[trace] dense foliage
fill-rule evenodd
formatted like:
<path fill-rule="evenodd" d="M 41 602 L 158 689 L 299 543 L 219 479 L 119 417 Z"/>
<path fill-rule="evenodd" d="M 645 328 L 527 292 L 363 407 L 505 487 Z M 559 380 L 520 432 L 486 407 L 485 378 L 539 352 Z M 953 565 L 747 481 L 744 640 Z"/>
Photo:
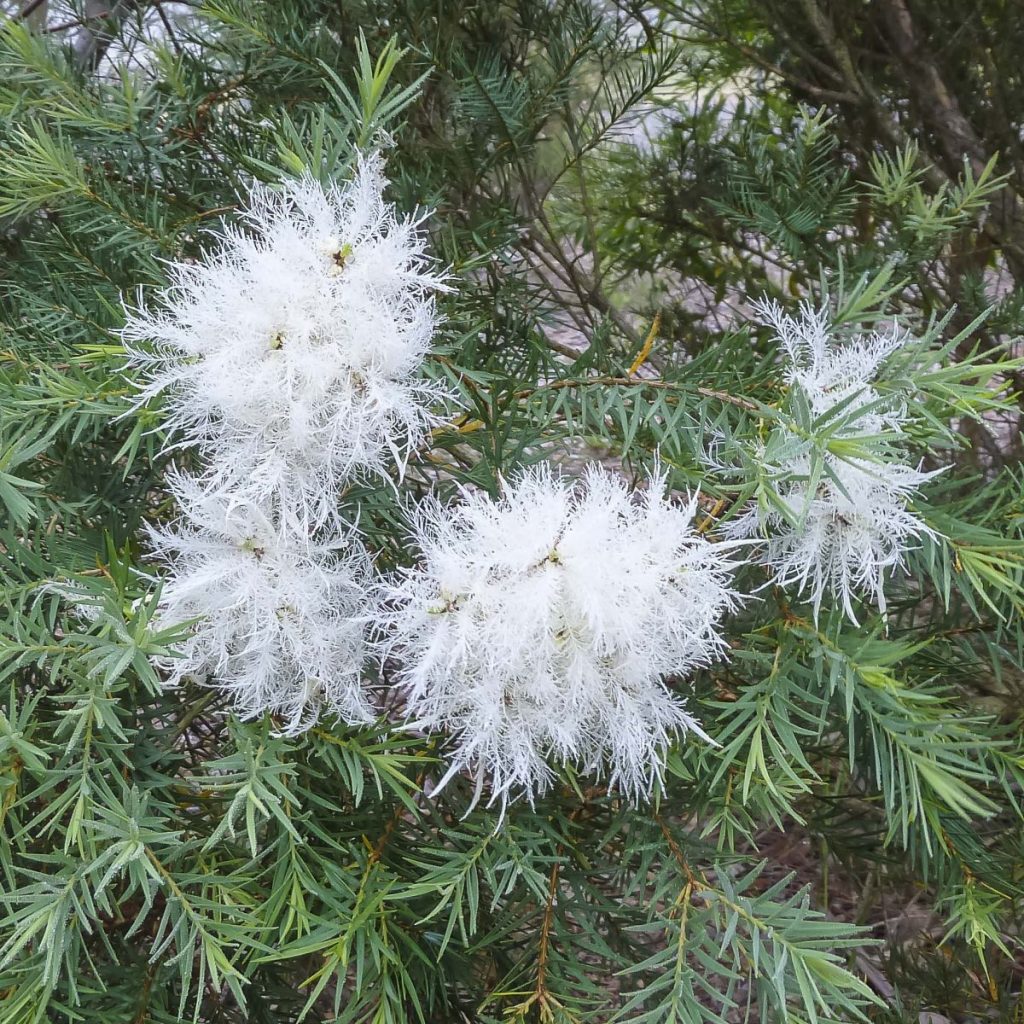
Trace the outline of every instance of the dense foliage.
<path fill-rule="evenodd" d="M 212 0 L 199 6 L 116 2 L 69 12 L 31 3 L 0 26 L 0 677 L 0 1022 L 343 1021 L 794 1021 L 1009 1019 L 1018 1005 L 1024 757 L 1019 714 L 1024 665 L 1024 537 L 1019 398 L 1024 297 L 1021 215 L 1024 26 L 1012 2 L 698 0 L 656 3 Z M 499 493 L 523 466 L 548 460 L 577 476 L 595 458 L 639 483 L 658 465 L 679 497 L 697 492 L 697 531 L 719 544 L 745 515 L 796 530 L 792 487 L 844 489 L 836 465 L 902 462 L 922 479 L 903 499 L 906 572 L 886 574 L 883 593 L 798 592 L 750 553 L 734 584 L 748 599 L 724 620 L 729 659 L 670 682 L 715 744 L 684 736 L 665 755 L 663 790 L 631 802 L 599 775 L 561 764 L 541 797 L 487 805 L 467 771 L 434 794 L 451 756 L 445 733 L 405 729 L 394 665 L 367 679 L 381 717 L 352 727 L 330 716 L 294 735 L 280 715 L 241 721 L 217 687 L 161 685 L 189 630 L 154 618 L 162 577 L 144 528 L 174 519 L 169 470 L 197 471 L 196 451 L 174 448 L 161 398 L 136 409 L 140 373 L 126 367 L 125 312 L 167 285 L 168 261 L 198 261 L 256 180 L 273 187 L 306 172 L 325 185 L 350 179 L 359 153 L 382 148 L 397 209 L 426 210 L 432 250 L 452 285 L 423 375 L 454 395 L 445 418 L 390 476 L 358 476 L 338 496 L 382 573 L 417 563 L 408 534 L 417 501 Z M 846 342 L 898 327 L 905 342 L 878 361 L 871 403 L 817 411 L 785 372 L 780 333 L 754 311 L 763 296 L 794 317 L 805 299 Z"/>

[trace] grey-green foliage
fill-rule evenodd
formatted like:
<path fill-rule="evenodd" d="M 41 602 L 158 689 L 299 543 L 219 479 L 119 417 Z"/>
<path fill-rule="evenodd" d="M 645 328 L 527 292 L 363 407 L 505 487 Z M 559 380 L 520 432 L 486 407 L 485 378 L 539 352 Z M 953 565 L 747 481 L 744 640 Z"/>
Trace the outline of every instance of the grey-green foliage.
<path fill-rule="evenodd" d="M 1014 410 L 1014 364 L 1000 344 L 1016 330 L 1011 295 L 984 326 L 921 303 L 921 270 L 980 215 L 994 178 L 970 177 L 940 195 L 928 190 L 909 150 L 883 152 L 863 177 L 836 162 L 828 121 L 782 102 L 724 118 L 722 102 L 681 102 L 702 64 L 666 32 L 580 4 L 265 3 L 207 3 L 195 24 L 86 77 L 48 40 L 13 20 L 0 31 L 3 267 L 0 278 L 0 505 L 0 615 L 0 1021 L 500 1021 L 852 1021 L 879 1011 L 879 992 L 862 975 L 863 957 L 878 958 L 875 906 L 912 888 L 939 912 L 952 963 L 1003 979 L 1019 900 L 1021 747 L 1013 701 L 1019 693 L 1024 506 L 1019 469 L 979 461 L 971 428 Z M 431 797 L 444 739 L 327 722 L 296 739 L 277 735 L 274 721 L 234 722 L 215 689 L 163 690 L 150 662 L 182 638 L 150 621 L 159 594 L 139 526 L 169 516 L 159 405 L 132 416 L 118 337 L 123 297 L 163 282 L 162 258 L 197 256 L 206 226 L 233 212 L 240 183 L 301 171 L 342 177 L 356 149 L 390 132 L 392 195 L 402 206 L 431 205 L 434 242 L 458 283 L 430 369 L 458 387 L 462 408 L 400 485 L 362 481 L 347 493 L 382 570 L 409 558 L 402 500 L 463 483 L 491 488 L 518 464 L 589 445 L 639 471 L 658 457 L 679 489 L 701 488 L 707 526 L 774 492 L 758 452 L 783 422 L 796 424 L 819 454 L 846 442 L 788 401 L 770 338 L 734 312 L 723 325 L 677 298 L 695 281 L 720 303 L 787 289 L 792 297 L 829 293 L 839 322 L 867 325 L 892 311 L 907 316 L 922 341 L 891 361 L 881 386 L 911 397 L 916 455 L 955 467 L 929 487 L 917 510 L 940 536 L 913 553 L 910 579 L 893 581 L 888 622 L 864 606 L 859 627 L 829 606 L 819 620 L 748 566 L 738 584 L 757 595 L 728 625 L 731 659 L 678 685 L 719 746 L 685 744 L 669 753 L 666 792 L 650 806 L 631 807 L 566 769 L 548 799 L 471 812 L 468 780 Z M 653 145 L 637 148 L 636 126 L 655 109 L 668 118 Z M 837 915 L 829 892 L 863 887 L 862 906 Z M 789 863 L 785 835 L 808 844 L 818 861 Z M 865 233 L 855 221 L 868 208 L 876 228 Z M 900 1003 L 917 1018 L 913 985 Z"/>

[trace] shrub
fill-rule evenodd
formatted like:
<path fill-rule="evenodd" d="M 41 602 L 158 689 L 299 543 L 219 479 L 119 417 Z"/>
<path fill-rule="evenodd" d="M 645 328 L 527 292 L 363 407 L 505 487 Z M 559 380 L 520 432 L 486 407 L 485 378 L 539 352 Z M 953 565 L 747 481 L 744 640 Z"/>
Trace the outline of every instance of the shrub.
<path fill-rule="evenodd" d="M 202 6 L 121 4 L 47 27 L 28 8 L 0 29 L 3 248 L 0 440 L 0 579 L 5 605 L 0 633 L 0 1021 L 730 1021 L 917 1020 L 919 1012 L 1010 1012 L 1015 994 L 1023 755 L 1019 725 L 1024 549 L 1019 451 L 1020 305 L 1009 172 L 971 142 L 967 161 L 930 165 L 887 74 L 807 85 L 827 64 L 789 21 L 766 31 L 763 3 L 678 5 L 330 3 L 227 1 Z M 891 100 L 902 130 L 863 132 L 846 107 L 855 84 L 879 118 Z M 886 924 L 915 902 L 931 915 L 910 939 Z M 844 35 L 834 27 L 826 54 L 845 70 Z"/>

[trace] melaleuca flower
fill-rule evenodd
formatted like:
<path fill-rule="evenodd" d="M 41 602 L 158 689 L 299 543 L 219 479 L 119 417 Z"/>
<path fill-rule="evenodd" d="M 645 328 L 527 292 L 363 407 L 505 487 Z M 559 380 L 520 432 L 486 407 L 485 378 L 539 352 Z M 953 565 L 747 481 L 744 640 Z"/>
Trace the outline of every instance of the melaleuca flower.
<path fill-rule="evenodd" d="M 325 710 L 351 723 L 371 720 L 374 715 L 361 686 L 370 585 L 370 560 L 356 539 L 320 545 L 277 525 L 266 510 L 229 492 L 210 492 L 188 476 L 176 475 L 169 481 L 183 514 L 178 524 L 148 529 L 153 550 L 167 568 L 155 621 L 161 629 L 195 620 L 176 656 L 160 662 L 172 687 L 188 677 L 226 691 L 242 718 L 269 712 L 285 717 L 290 732 L 306 728 Z"/>
<path fill-rule="evenodd" d="M 837 339 L 826 308 L 817 309 L 807 300 L 800 305 L 800 317 L 788 316 L 776 301 L 764 299 L 754 304 L 754 311 L 762 322 L 774 328 L 777 340 L 786 355 L 785 376 L 790 386 L 799 388 L 807 398 L 813 415 L 817 418 L 845 403 L 843 413 L 853 412 L 877 402 L 876 409 L 859 416 L 855 430 L 861 434 L 876 433 L 888 424 L 899 426 L 906 409 L 901 402 L 879 403 L 879 396 L 873 385 L 884 360 L 908 341 L 910 336 L 894 323 L 888 333 L 877 332 L 861 333 L 842 341 Z"/>
<path fill-rule="evenodd" d="M 661 756 L 675 735 L 703 732 L 662 680 L 711 662 L 725 651 L 719 620 L 738 601 L 728 582 L 734 565 L 723 545 L 710 543 L 694 530 L 695 499 L 679 506 L 664 496 L 664 479 L 656 476 L 645 494 L 633 496 L 622 481 L 595 467 L 575 487 L 542 467 L 523 472 L 498 501 L 474 492 L 453 508 L 428 498 L 416 512 L 414 534 L 422 556 L 418 565 L 395 574 L 384 586 L 384 656 L 394 656 L 416 726 L 453 734 L 453 763 L 443 782 L 466 766 L 490 778 L 494 797 L 505 800 L 511 791 L 544 792 L 552 779 L 551 759 L 610 775 L 610 783 L 634 798 L 649 794 L 661 780 Z"/>
<path fill-rule="evenodd" d="M 773 570 L 773 581 L 784 588 L 794 586 L 799 593 L 809 592 L 816 621 L 826 592 L 837 596 L 851 621 L 857 622 L 852 601 L 857 593 L 864 593 L 885 613 L 884 583 L 886 575 L 905 568 L 904 558 L 909 542 L 922 536 L 935 533 L 906 507 L 908 498 L 936 472 L 925 472 L 900 463 L 828 460 L 837 481 L 823 475 L 813 493 L 809 493 L 809 460 L 789 467 L 790 472 L 804 478 L 787 481 L 778 494 L 796 525 L 773 507 L 762 517 L 755 508 L 726 526 L 727 536 L 752 537 L 765 532 L 768 541 L 761 560 Z"/>
<path fill-rule="evenodd" d="M 910 338 L 900 328 L 840 340 L 829 321 L 827 312 L 803 303 L 800 318 L 788 317 L 775 302 L 760 302 L 758 313 L 774 327 L 788 360 L 784 370 L 791 387 L 802 392 L 815 419 L 835 410 L 839 422 L 832 424 L 834 438 L 859 439 L 876 458 L 840 457 L 827 450 L 823 458 L 829 471 L 820 473 L 812 491 L 812 464 L 805 445 L 796 445 L 797 454 L 781 465 L 765 466 L 780 483 L 776 492 L 789 515 L 768 504 L 748 511 L 726 526 L 725 535 L 740 538 L 764 536 L 768 539 L 760 560 L 773 571 L 772 582 L 810 595 L 816 620 L 826 593 L 834 594 L 851 620 L 855 622 L 854 597 L 862 593 L 885 613 L 885 577 L 905 568 L 905 554 L 915 539 L 935 533 L 907 507 L 915 492 L 938 471 L 926 472 L 900 459 L 900 435 L 907 416 L 906 404 L 896 399 L 882 400 L 874 385 L 884 360 Z M 880 447 L 876 436 L 886 431 L 888 443 Z"/>
<path fill-rule="evenodd" d="M 432 293 L 445 287 L 442 278 L 428 270 L 424 235 L 416 221 L 400 218 L 382 196 L 384 184 L 379 157 L 363 160 L 349 185 L 325 189 L 308 175 L 277 190 L 258 184 L 251 189 L 240 226 L 220 229 L 217 249 L 195 263 L 171 263 L 171 286 L 160 293 L 157 305 L 129 313 L 123 336 L 133 361 L 149 377 L 140 401 L 164 393 L 170 427 L 183 433 L 186 443 L 201 442 L 211 479 L 221 482 L 246 480 L 257 496 L 289 496 L 311 523 L 324 523 L 334 505 L 339 482 L 358 469 L 385 472 L 390 459 L 401 464 L 437 418 L 430 410 L 443 395 L 439 386 L 417 376 L 439 321 Z"/>

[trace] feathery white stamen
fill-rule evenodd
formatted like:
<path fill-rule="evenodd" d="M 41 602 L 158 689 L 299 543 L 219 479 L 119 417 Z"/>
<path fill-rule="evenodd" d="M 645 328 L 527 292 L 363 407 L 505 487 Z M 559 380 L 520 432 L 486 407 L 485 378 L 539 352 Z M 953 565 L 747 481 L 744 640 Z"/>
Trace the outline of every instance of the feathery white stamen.
<path fill-rule="evenodd" d="M 805 452 L 774 471 L 787 478 L 778 492 L 793 521 L 774 508 L 751 509 L 727 525 L 726 535 L 741 538 L 767 535 L 767 543 L 760 560 L 773 570 L 773 582 L 810 595 L 816 620 L 826 593 L 836 595 L 849 618 L 855 622 L 854 597 L 863 593 L 885 613 L 885 577 L 905 568 L 905 555 L 912 540 L 935 533 L 907 507 L 914 493 L 939 471 L 927 472 L 893 458 L 892 440 L 877 461 L 852 458 L 841 459 L 830 452 L 823 456 L 831 474 L 823 473 L 810 493 L 811 459 Z M 910 339 L 897 325 L 889 333 L 869 332 L 844 341 L 837 338 L 826 309 L 816 309 L 805 301 L 797 318 L 786 315 L 777 303 L 765 300 L 755 306 L 763 321 L 773 327 L 788 359 L 785 372 L 790 385 L 803 393 L 814 416 L 821 417 L 844 403 L 842 414 L 850 419 L 836 430 L 837 437 L 871 438 L 885 431 L 899 435 L 908 415 L 905 404 L 897 400 L 882 401 L 874 383 L 885 359 Z"/>
<path fill-rule="evenodd" d="M 807 300 L 801 303 L 799 317 L 789 316 L 775 300 L 763 299 L 753 305 L 755 313 L 763 323 L 772 327 L 787 357 L 785 372 L 787 382 L 803 391 L 816 418 L 844 403 L 846 412 L 861 409 L 879 400 L 879 395 L 872 386 L 885 359 L 908 341 L 910 336 L 895 323 L 887 333 L 872 331 L 838 342 L 826 308 L 817 308 Z M 859 434 L 877 433 L 887 424 L 899 425 L 905 413 L 904 404 L 893 401 L 863 415 L 856 425 Z"/>
<path fill-rule="evenodd" d="M 356 541 L 317 544 L 275 524 L 267 510 L 227 492 L 210 492 L 189 476 L 172 474 L 168 482 L 182 512 L 178 524 L 148 529 L 154 553 L 168 565 L 155 621 L 161 629 L 198 619 L 177 651 L 182 656 L 161 661 L 171 687 L 190 677 L 230 693 L 233 709 L 244 718 L 269 712 L 285 717 L 289 732 L 308 728 L 322 712 L 333 712 L 349 723 L 372 721 L 373 711 L 361 686 L 370 571 L 369 557 Z"/>
<path fill-rule="evenodd" d="M 476 492 L 452 509 L 430 498 L 417 510 L 414 533 L 423 557 L 419 565 L 394 575 L 385 586 L 385 653 L 397 657 L 411 715 L 420 727 L 450 731 L 455 745 L 450 775 L 468 766 L 489 777 L 494 798 L 504 800 L 515 790 L 532 797 L 548 788 L 553 774 L 548 759 L 574 763 L 587 772 L 607 771 L 612 785 L 634 799 L 648 795 L 660 782 L 663 752 L 677 734 L 703 732 L 662 678 L 684 674 L 721 656 L 726 646 L 719 630 L 720 619 L 738 600 L 727 584 L 735 565 L 722 544 L 712 544 L 694 531 L 695 499 L 680 507 L 664 497 L 664 479 L 656 476 L 644 495 L 633 496 L 621 480 L 595 467 L 574 487 L 541 466 L 524 472 L 497 502 Z"/>
<path fill-rule="evenodd" d="M 129 313 L 123 336 L 133 363 L 149 377 L 140 400 L 164 393 L 170 427 L 202 446 L 210 478 L 220 482 L 244 481 L 256 496 L 291 501 L 302 520 L 322 525 L 332 514 L 340 481 L 359 469 L 385 473 L 391 459 L 401 465 L 437 418 L 430 409 L 444 396 L 442 387 L 418 376 L 438 321 L 432 292 L 446 289 L 442 278 L 428 269 L 424 235 L 416 221 L 399 218 L 383 197 L 384 181 L 378 156 L 363 160 L 350 184 L 325 189 L 309 176 L 285 184 L 278 192 L 258 183 L 251 189 L 241 227 L 225 227 L 216 235 L 220 246 L 197 263 L 171 263 L 171 283 L 154 306 Z"/>
<path fill-rule="evenodd" d="M 787 482 L 779 494 L 797 525 L 788 521 L 778 509 L 770 509 L 762 518 L 755 507 L 726 526 L 725 535 L 735 537 L 768 536 L 762 561 L 774 570 L 773 581 L 783 588 L 794 587 L 798 593 L 809 593 L 816 621 L 826 592 L 837 596 L 851 621 L 857 622 L 853 599 L 864 593 L 885 613 L 884 577 L 905 569 L 905 554 L 911 541 L 924 536 L 934 536 L 934 532 L 906 507 L 908 498 L 937 472 L 925 472 L 900 463 L 868 463 L 843 461 L 829 458 L 829 463 L 842 486 L 823 475 L 813 495 L 808 490 L 809 459 L 788 467 L 792 473 L 805 477 Z"/>

